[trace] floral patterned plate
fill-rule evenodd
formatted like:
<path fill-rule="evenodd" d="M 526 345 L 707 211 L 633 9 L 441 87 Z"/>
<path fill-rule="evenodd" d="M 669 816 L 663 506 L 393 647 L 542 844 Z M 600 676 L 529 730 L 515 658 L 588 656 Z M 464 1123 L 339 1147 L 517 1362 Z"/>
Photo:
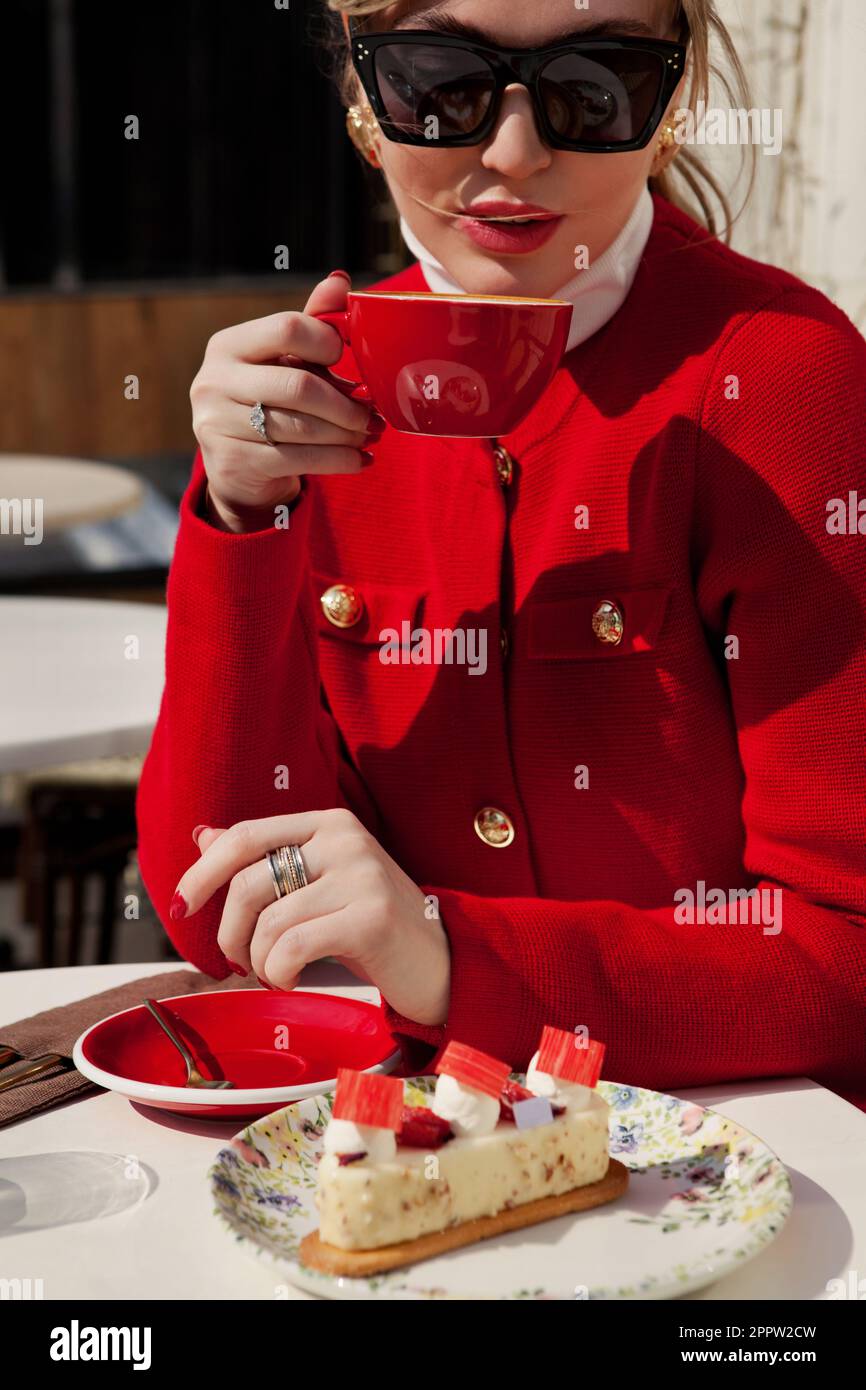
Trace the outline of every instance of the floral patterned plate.
<path fill-rule="evenodd" d="M 314 1200 L 317 1164 L 333 1098 L 332 1093 L 304 1100 L 257 1120 L 220 1151 L 209 1174 L 217 1212 L 244 1252 L 269 1265 L 278 1283 L 288 1282 L 323 1297 L 361 1299 L 663 1299 L 702 1288 L 754 1257 L 778 1234 L 792 1207 L 791 1183 L 784 1166 L 759 1138 L 715 1112 L 657 1092 L 601 1081 L 597 1088 L 610 1105 L 610 1153 L 632 1170 L 628 1193 L 610 1205 L 530 1227 L 398 1271 L 368 1279 L 337 1278 L 304 1268 L 297 1260 L 298 1242 L 318 1224 Z M 435 1078 L 407 1081 L 407 1101 L 427 1103 Z"/>

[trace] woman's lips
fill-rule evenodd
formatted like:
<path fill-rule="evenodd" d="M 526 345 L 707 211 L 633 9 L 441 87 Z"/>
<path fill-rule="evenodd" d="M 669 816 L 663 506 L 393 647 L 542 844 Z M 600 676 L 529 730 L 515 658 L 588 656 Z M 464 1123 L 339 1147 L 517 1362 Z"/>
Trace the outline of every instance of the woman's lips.
<path fill-rule="evenodd" d="M 504 254 L 524 254 L 535 251 L 550 240 L 563 220 L 562 216 L 539 217 L 535 215 L 532 220 L 522 223 L 512 221 L 499 222 L 462 215 L 458 220 L 458 225 L 467 236 L 484 249 Z"/>

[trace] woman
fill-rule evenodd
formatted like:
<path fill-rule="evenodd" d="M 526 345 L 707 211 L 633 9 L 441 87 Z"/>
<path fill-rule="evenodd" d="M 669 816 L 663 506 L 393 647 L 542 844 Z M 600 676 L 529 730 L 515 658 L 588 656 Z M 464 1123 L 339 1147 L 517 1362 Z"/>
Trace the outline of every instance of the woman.
<path fill-rule="evenodd" d="M 334 328 L 313 316 L 344 307 L 349 277 L 336 271 L 317 286 L 304 309 L 228 328 L 213 338 L 191 392 L 198 450 L 170 575 L 165 697 L 139 791 L 141 873 L 179 951 L 212 976 L 253 972 L 265 986 L 289 990 L 308 961 L 334 955 L 380 988 L 411 1069 L 454 1036 L 523 1068 L 545 1023 L 588 1031 L 607 1043 L 606 1075 L 655 1088 L 805 1072 L 864 1105 L 866 642 L 866 541 L 829 520 L 835 500 L 866 493 L 866 344 L 839 309 L 791 275 L 737 255 L 676 204 L 677 168 L 709 214 L 695 155 L 678 143 L 675 112 L 706 94 L 710 30 L 730 44 L 709 0 L 595 0 L 587 12 L 564 0 L 523 7 L 499 0 L 383 5 L 374 0 L 330 0 L 340 15 L 350 131 L 386 179 L 417 262 L 379 287 L 570 298 L 575 306 L 567 351 L 545 396 L 505 440 L 428 439 L 396 433 L 327 379 L 358 375 Z M 382 663 L 379 635 L 406 622 L 425 631 L 458 630 L 486 639 L 486 668 Z M 348 60 L 365 35 L 424 31 L 382 69 L 388 90 L 377 115 Z M 555 50 L 541 75 L 505 68 L 497 86 L 486 51 Z M 284 868 L 267 855 L 285 845 Z"/>

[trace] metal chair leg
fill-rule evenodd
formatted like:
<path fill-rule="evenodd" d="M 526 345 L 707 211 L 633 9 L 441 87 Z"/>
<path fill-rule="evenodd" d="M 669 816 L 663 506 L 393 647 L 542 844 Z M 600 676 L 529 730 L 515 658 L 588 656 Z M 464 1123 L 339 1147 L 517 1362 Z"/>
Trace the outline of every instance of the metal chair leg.
<path fill-rule="evenodd" d="M 111 963 L 116 915 L 118 872 L 106 869 L 100 876 L 101 886 L 101 899 L 98 944 L 96 961 L 99 965 Z"/>

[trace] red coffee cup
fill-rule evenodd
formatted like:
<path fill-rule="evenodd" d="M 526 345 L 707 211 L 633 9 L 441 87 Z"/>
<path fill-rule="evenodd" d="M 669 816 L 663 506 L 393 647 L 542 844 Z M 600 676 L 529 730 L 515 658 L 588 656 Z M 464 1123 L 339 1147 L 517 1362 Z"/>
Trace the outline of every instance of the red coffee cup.
<path fill-rule="evenodd" d="M 315 315 L 335 327 L 351 350 L 362 379 L 358 384 L 330 374 L 332 380 L 354 398 L 370 402 L 397 431 L 428 436 L 490 438 L 507 435 L 525 418 L 549 384 L 565 351 L 572 314 L 570 301 L 390 291 L 349 291 L 346 310 Z"/>

